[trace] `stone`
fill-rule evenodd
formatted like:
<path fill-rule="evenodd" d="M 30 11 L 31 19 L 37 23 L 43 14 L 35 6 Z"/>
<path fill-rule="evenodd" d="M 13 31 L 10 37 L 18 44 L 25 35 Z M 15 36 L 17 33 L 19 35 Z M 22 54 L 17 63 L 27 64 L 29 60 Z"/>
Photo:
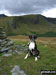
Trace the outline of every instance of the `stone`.
<path fill-rule="evenodd" d="M 15 65 L 15 66 L 11 71 L 12 75 L 18 75 L 19 74 L 19 70 L 20 70 L 19 66 Z"/>
<path fill-rule="evenodd" d="M 17 65 L 15 65 L 13 69 L 11 71 L 12 75 L 26 75 L 24 71 L 19 69 L 21 68 Z"/>
<path fill-rule="evenodd" d="M 15 45 L 16 50 L 17 49 L 20 49 L 22 47 L 19 45 Z"/>
<path fill-rule="evenodd" d="M 22 69 L 20 72 L 19 70 L 19 75 L 26 75 Z"/>
<path fill-rule="evenodd" d="M 0 52 L 5 52 L 9 50 L 9 48 L 5 48 L 5 47 L 1 49 Z"/>
<path fill-rule="evenodd" d="M 3 54 L 3 56 L 7 57 L 13 55 L 11 54 L 6 53 L 8 54 Z"/>
<path fill-rule="evenodd" d="M 15 52 L 21 55 L 23 53 L 18 51 L 16 49 Z"/>
<path fill-rule="evenodd" d="M 2 47 L 6 46 L 7 42 L 8 41 L 3 41 L 1 44 Z"/>
<path fill-rule="evenodd" d="M 14 45 L 14 42 L 13 41 L 9 41 L 6 46 L 8 46 L 6 47 Z"/>
<path fill-rule="evenodd" d="M 28 50 L 28 46 L 27 46 L 22 49 L 20 50 L 24 51 L 27 51 Z"/>
<path fill-rule="evenodd" d="M 8 41 L 12 41 L 7 37 L 5 40 Z"/>
<path fill-rule="evenodd" d="M 14 42 L 9 39 L 5 32 L 3 32 L 3 28 L 1 26 L 0 28 L 0 53 L 6 52 L 10 50 L 12 48 L 12 50 L 15 50 L 15 47 Z M 13 46 L 14 47 L 12 47 L 12 46 Z M 11 52 L 12 51 L 10 51 L 10 52 Z"/>
<path fill-rule="evenodd" d="M 14 51 L 12 50 L 8 50 L 8 53 L 12 53 Z"/>
<path fill-rule="evenodd" d="M 25 44 L 22 44 L 24 45 L 20 45 L 23 47 L 25 47 Z"/>
<path fill-rule="evenodd" d="M 0 40 L 0 42 L 1 44 L 3 40 Z"/>

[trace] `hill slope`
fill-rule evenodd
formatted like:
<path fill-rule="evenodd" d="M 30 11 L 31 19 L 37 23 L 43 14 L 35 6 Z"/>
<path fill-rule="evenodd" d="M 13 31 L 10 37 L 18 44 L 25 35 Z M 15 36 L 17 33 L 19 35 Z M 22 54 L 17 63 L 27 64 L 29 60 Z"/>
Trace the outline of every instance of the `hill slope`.
<path fill-rule="evenodd" d="M 43 35 L 43 36 L 47 34 L 49 34 L 50 35 L 50 32 L 51 34 L 54 34 L 55 37 L 55 34 L 56 34 L 56 25 L 52 21 L 51 22 L 49 18 L 47 18 L 41 15 L 25 15 L 25 16 L 14 16 L 14 17 L 0 17 L 0 27 L 3 27 L 4 31 L 6 31 L 7 35 L 28 35 L 28 34 L 35 34 L 37 35 L 40 36 L 41 33 L 41 37 Z M 44 35 L 43 35 L 44 34 Z"/>

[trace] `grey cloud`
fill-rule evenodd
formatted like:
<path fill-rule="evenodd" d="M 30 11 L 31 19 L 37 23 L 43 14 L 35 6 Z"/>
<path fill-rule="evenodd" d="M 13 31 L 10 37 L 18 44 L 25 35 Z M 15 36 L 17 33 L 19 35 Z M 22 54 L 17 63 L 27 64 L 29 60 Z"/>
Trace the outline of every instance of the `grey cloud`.
<path fill-rule="evenodd" d="M 33 13 L 31 14 L 38 13 L 42 13 L 44 10 L 56 7 L 56 0 L 0 0 L 0 11 L 5 10 L 6 10 L 11 14 L 13 15 L 16 14 L 14 15 L 19 14 L 24 14 L 22 13 L 26 14 Z"/>

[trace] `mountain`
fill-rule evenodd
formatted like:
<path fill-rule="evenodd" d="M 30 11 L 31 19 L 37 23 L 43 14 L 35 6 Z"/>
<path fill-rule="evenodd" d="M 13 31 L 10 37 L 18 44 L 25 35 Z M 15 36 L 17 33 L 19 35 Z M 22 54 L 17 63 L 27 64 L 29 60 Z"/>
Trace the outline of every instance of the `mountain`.
<path fill-rule="evenodd" d="M 0 27 L 3 27 L 4 31 L 6 31 L 7 35 L 25 35 L 36 34 L 38 36 L 51 36 L 49 37 L 54 36 L 56 36 L 56 17 L 55 19 L 53 18 L 48 18 L 42 15 L 38 14 L 39 15 L 32 15 L 18 16 L 4 17 L 0 18 Z"/>
<path fill-rule="evenodd" d="M 56 24 L 56 18 L 47 18 L 48 21 L 54 24 Z"/>
<path fill-rule="evenodd" d="M 8 17 L 6 15 L 2 14 L 0 14 L 0 17 Z"/>

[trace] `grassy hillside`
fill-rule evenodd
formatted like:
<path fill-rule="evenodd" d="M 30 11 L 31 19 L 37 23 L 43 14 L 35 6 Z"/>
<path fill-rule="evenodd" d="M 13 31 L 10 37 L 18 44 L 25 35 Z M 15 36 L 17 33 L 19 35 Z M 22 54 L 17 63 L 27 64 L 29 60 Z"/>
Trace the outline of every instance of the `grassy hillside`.
<path fill-rule="evenodd" d="M 7 75 L 11 75 L 11 72 L 10 72 L 15 65 L 19 65 L 22 71 L 23 69 L 27 75 L 41 75 L 40 72 L 42 70 L 56 70 L 56 59 L 55 61 L 56 57 L 56 38 L 38 38 L 38 40 L 36 40 L 38 49 L 39 49 L 40 53 L 40 59 L 37 59 L 39 60 L 35 62 L 34 56 L 28 57 L 28 59 L 24 60 L 24 58 L 27 52 L 27 49 L 26 51 L 22 51 L 18 49 L 18 51 L 22 52 L 22 54 L 21 55 L 16 53 L 13 53 L 12 56 L 6 57 L 5 57 L 1 55 L 0 56 L 1 61 L 0 62 L 0 69 L 3 69 L 1 70 L 0 71 L 0 75 L 4 75 L 5 72 Z M 28 39 L 27 41 L 24 37 L 25 41 L 14 40 L 15 42 L 15 44 L 20 45 L 25 45 L 23 44 L 27 45 L 28 41 Z M 50 75 L 56 75 L 56 74 L 47 74 Z"/>
<path fill-rule="evenodd" d="M 40 15 L 28 15 L 24 16 L 20 16 L 8 17 L 0 17 L 0 27 L 3 27 L 4 31 L 6 31 L 7 35 L 24 35 L 35 34 L 39 36 L 43 36 L 41 35 L 45 36 L 47 33 L 50 34 L 51 32 L 52 35 L 50 36 L 55 36 L 56 32 L 56 25 L 48 21 L 44 16 Z M 48 36 L 49 36 L 49 35 L 48 35 Z"/>

